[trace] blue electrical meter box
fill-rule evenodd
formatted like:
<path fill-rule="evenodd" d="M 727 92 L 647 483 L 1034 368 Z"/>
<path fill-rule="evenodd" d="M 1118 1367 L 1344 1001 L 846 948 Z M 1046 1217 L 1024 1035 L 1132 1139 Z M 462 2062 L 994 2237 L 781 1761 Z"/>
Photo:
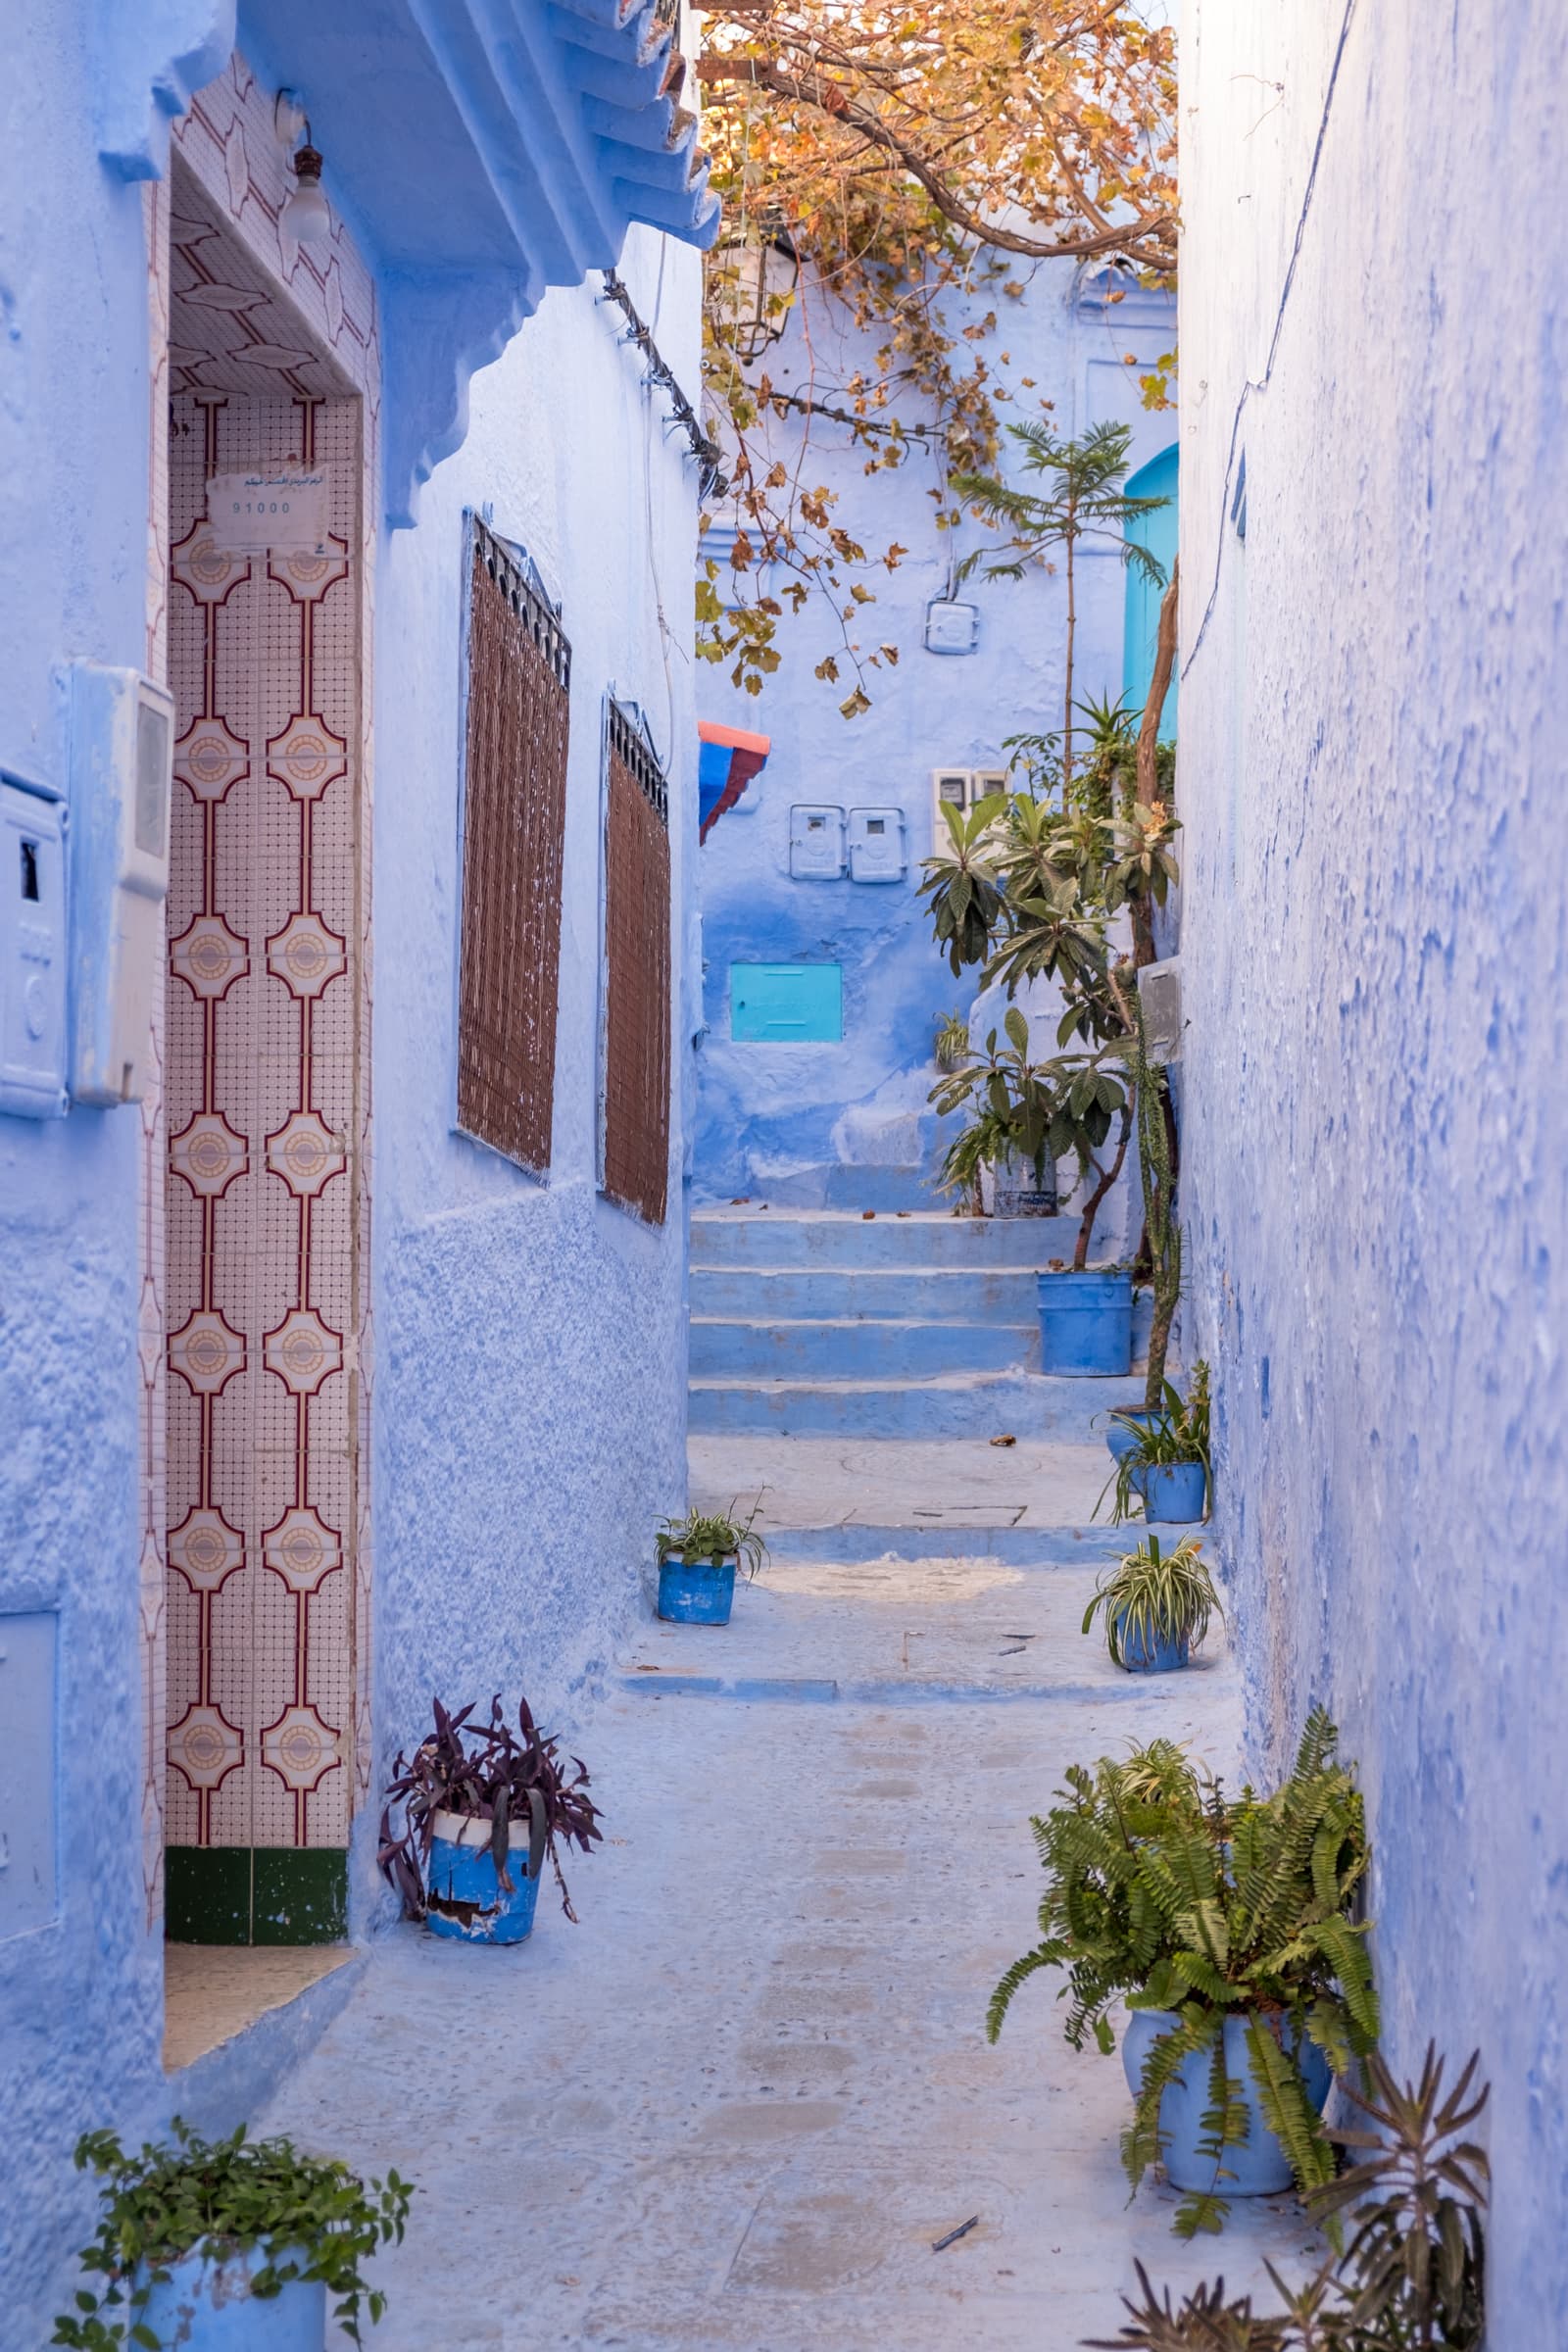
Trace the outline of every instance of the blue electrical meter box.
<path fill-rule="evenodd" d="M 0 771 L 0 1113 L 37 1118 L 65 1115 L 67 1108 L 67 959 L 66 809 L 56 795 L 43 788 Z"/>
<path fill-rule="evenodd" d="M 843 1035 L 842 1003 L 842 966 L 837 962 L 804 963 L 736 963 L 729 965 L 731 1040 L 738 1042 L 782 1043 L 841 1042 Z"/>

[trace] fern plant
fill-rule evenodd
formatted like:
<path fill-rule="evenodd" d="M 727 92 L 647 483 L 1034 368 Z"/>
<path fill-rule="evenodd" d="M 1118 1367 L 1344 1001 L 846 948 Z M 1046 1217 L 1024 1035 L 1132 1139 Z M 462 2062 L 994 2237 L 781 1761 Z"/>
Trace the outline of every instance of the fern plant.
<path fill-rule="evenodd" d="M 1317 2274 L 1292 2290 L 1270 2265 L 1269 2276 L 1286 2308 L 1274 2314 L 1254 2313 L 1250 2296 L 1227 2301 L 1223 2279 L 1192 2289 L 1178 2307 L 1152 2287 L 1143 2264 L 1138 2264 L 1139 2299 L 1125 2298 L 1129 2318 L 1115 2339 L 1094 2339 L 1089 2352 L 1479 2352 L 1485 2328 L 1485 2228 L 1488 2165 L 1484 2150 L 1464 2136 L 1487 2102 L 1487 2087 L 1471 2092 L 1478 2058 L 1472 2056 L 1446 2098 L 1443 2094 L 1444 2065 L 1430 2045 L 1418 2081 L 1399 2085 L 1379 2056 L 1369 2059 L 1370 2094 L 1348 2092 L 1372 2129 L 1338 2130 L 1331 2137 L 1360 2153 L 1360 2161 L 1308 2199 L 1314 2216 L 1340 2231 L 1340 2242 Z"/>
<path fill-rule="evenodd" d="M 1156 1647 L 1182 1643 L 1194 1648 L 1202 1645 L 1212 1614 L 1224 1614 L 1198 1539 L 1183 1537 L 1170 1551 L 1162 1551 L 1158 1537 L 1151 1533 L 1140 1546 L 1102 1573 L 1080 1629 L 1088 1635 L 1097 1614 L 1102 1613 L 1107 1649 L 1114 1664 L 1128 1666 L 1129 1657 L 1144 1658 Z"/>
<path fill-rule="evenodd" d="M 1264 2120 L 1279 2139 L 1303 2193 L 1324 2185 L 1334 2174 L 1330 2144 L 1295 2054 L 1311 2041 L 1341 2077 L 1375 2046 L 1379 2021 L 1364 1922 L 1352 1916 L 1369 1862 L 1361 1798 L 1350 1772 L 1338 1761 L 1336 1728 L 1321 1707 L 1310 1715 L 1290 1778 L 1266 1798 L 1247 1787 L 1234 1801 L 1168 1742 L 1068 1773 L 1067 1801 L 1031 1825 L 1048 1883 L 1039 1910 L 1041 1941 L 1007 1970 L 992 1995 L 986 2030 L 995 2040 L 1017 1989 L 1037 1970 L 1063 1970 L 1067 2039 L 1078 2048 L 1091 2031 L 1102 2052 L 1115 2047 L 1107 2012 L 1114 2001 L 1172 2018 L 1148 2052 L 1121 2154 L 1133 2189 L 1161 2155 L 1160 2109 L 1165 2090 L 1193 2056 L 1208 2061 L 1210 2096 L 1199 2152 L 1216 2167 L 1216 2187 L 1183 2197 L 1175 2224 L 1181 2235 L 1220 2228 L 1228 2207 L 1218 2184 L 1226 2177 L 1225 2154 L 1248 2134 L 1242 2086 L 1225 2073 L 1224 2027 L 1229 2016 L 1245 2020 L 1248 2063 Z"/>

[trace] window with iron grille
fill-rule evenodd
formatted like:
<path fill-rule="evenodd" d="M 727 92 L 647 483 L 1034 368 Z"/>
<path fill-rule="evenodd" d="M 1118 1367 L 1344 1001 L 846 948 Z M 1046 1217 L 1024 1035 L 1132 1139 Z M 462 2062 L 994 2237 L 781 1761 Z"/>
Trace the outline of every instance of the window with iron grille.
<path fill-rule="evenodd" d="M 458 1126 L 536 1174 L 548 1169 L 551 1153 L 568 729 L 570 653 L 557 616 L 514 550 L 470 516 L 466 718 L 458 1034 Z"/>
<path fill-rule="evenodd" d="M 602 1188 L 607 1196 L 655 1226 L 665 1222 L 669 1135 L 670 1041 L 670 869 L 666 781 L 637 720 L 612 701 L 609 704 L 606 754 L 605 1022 L 603 1048 Z"/>

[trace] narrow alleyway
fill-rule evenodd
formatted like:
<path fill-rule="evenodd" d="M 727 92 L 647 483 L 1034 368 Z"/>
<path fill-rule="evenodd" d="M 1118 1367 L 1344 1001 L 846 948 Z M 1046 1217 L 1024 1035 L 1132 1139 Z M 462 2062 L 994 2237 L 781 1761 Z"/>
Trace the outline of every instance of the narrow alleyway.
<path fill-rule="evenodd" d="M 1119 2061 L 1068 2050 L 1049 1990 L 1035 1987 L 992 2049 L 981 2027 L 990 1985 L 1032 1936 L 1037 1878 L 1028 1826 L 1073 1761 L 1159 1732 L 1195 1740 L 1222 1766 L 1237 1752 L 1239 1692 L 1223 1654 L 1193 1674 L 1146 1684 L 1121 1676 L 1077 1629 L 1094 1571 L 1116 1539 L 1087 1524 L 1106 1457 L 1088 1421 L 1103 1394 L 1011 1371 L 1012 1405 L 1023 1428 L 1054 1412 L 1058 1433 L 1000 1449 L 981 1435 L 888 1439 L 735 1431 L 745 1399 L 724 1408 L 730 1432 L 692 1438 L 693 1500 L 764 1494 L 772 1562 L 722 1632 L 647 1623 L 577 1728 L 607 1817 L 607 1847 L 568 1874 L 582 1925 L 570 1927 L 546 1889 L 534 1939 L 519 1952 L 454 1949 L 409 1930 L 381 1945 L 344 2011 L 265 2123 L 375 2169 L 393 2163 L 421 2186 L 407 2244 L 377 2264 L 391 2306 L 375 2340 L 388 2352 L 457 2348 L 887 2352 L 1055 2352 L 1112 2327 L 1137 2255 L 1173 2282 L 1221 2268 L 1235 2286 L 1261 2281 L 1265 2254 L 1289 2265 L 1307 2234 L 1293 2202 L 1239 2208 L 1220 2246 L 1182 2247 L 1169 2232 L 1173 2198 L 1149 2185 L 1129 2209 L 1116 2147 L 1127 2105 Z M 978 2226 L 939 2254 L 932 2243 L 974 2216 Z"/>

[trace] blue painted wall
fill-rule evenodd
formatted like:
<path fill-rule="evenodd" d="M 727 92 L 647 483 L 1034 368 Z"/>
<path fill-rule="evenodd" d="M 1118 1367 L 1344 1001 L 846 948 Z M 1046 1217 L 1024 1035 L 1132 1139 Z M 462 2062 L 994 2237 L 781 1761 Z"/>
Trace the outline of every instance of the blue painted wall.
<path fill-rule="evenodd" d="M 869 673 L 870 712 L 847 722 L 837 708 L 850 683 L 835 622 L 812 608 L 779 621 L 781 665 L 756 697 L 732 689 L 722 668 L 705 670 L 698 697 L 702 716 L 770 734 L 768 766 L 714 827 L 699 855 L 707 1032 L 702 1045 L 694 1197 L 853 1207 L 934 1204 L 925 1178 L 937 1150 L 937 1123 L 928 1109 L 934 1026 L 947 1010 L 975 1004 L 973 973 L 956 981 L 934 950 L 917 897 L 921 859 L 933 849 L 932 768 L 1003 768 L 1004 735 L 1059 726 L 1064 673 L 1064 580 L 1058 575 L 965 586 L 982 614 L 976 654 L 936 657 L 922 647 L 926 605 L 945 590 L 950 559 L 972 543 L 973 529 L 953 541 L 932 528 L 934 467 L 917 453 L 900 471 L 864 474 L 864 455 L 819 421 L 813 425 L 806 474 L 841 492 L 837 517 L 873 555 L 896 539 L 910 551 L 896 571 L 867 576 L 878 601 L 861 614 L 865 644 L 894 641 L 900 664 Z M 1144 466 L 1171 441 L 1172 418 L 1143 410 L 1137 377 L 1172 341 L 1171 306 L 1141 294 L 1111 308 L 1081 298 L 1071 266 L 1041 266 L 985 349 L 1011 354 L 998 377 L 1015 397 L 1003 416 L 1034 415 L 1045 397 L 1063 434 L 1105 420 L 1133 425 L 1133 465 Z M 788 1046 L 732 1042 L 728 1009 L 731 961 L 797 959 L 843 963 L 843 1042 Z M 898 808 L 905 816 L 907 874 L 899 885 L 794 880 L 789 873 L 790 807 L 811 802 Z M 1126 594 L 1118 556 L 1079 550 L 1078 697 L 1121 692 Z M 819 381 L 871 362 L 873 349 L 808 289 L 811 348 Z M 808 368 L 798 327 L 765 360 L 780 385 Z M 844 678 L 833 688 L 813 677 L 814 663 L 837 648 Z M 792 464 L 799 445 L 791 429 L 775 425 L 780 453 Z M 977 1037 L 1001 1015 L 990 1004 L 974 1024 Z"/>
<path fill-rule="evenodd" d="M 453 316 L 411 360 L 409 286 L 390 304 L 405 338 L 386 389 L 386 445 L 404 470 L 382 486 L 385 507 L 408 513 L 428 466 L 416 528 L 382 534 L 377 576 L 372 1226 L 375 1323 L 373 1686 L 380 1755 L 419 1731 L 431 1690 L 528 1690 L 552 1713 L 565 1708 L 634 1609 L 650 1522 L 684 1493 L 683 1153 L 691 1056 L 676 1056 L 670 1224 L 655 1235 L 598 1200 L 594 1184 L 601 704 L 607 686 L 643 703 L 671 770 L 677 1037 L 694 1026 L 683 973 L 695 834 L 695 717 L 688 679 L 695 477 L 596 288 L 555 293 L 465 401 L 468 364 L 499 350 L 543 284 L 514 250 L 466 280 L 461 251 L 442 282 Z M 250 2111 L 324 2006 L 318 1999 L 172 2084 L 161 2072 L 163 1922 L 143 1891 L 141 1801 L 147 1711 L 138 1607 L 139 1113 L 81 1109 L 47 1124 L 0 1116 L 0 1649 L 8 1612 L 58 1612 L 57 1739 L 27 1762 L 58 1815 L 58 1918 L 0 1944 L 0 2113 L 27 2179 L 0 2200 L 0 2340 L 39 2345 L 66 2300 L 92 2201 L 68 2153 L 87 2126 L 158 2129 L 174 2102 L 215 2128 Z M 165 169 L 168 116 L 227 58 L 234 21 L 219 0 L 165 0 L 143 12 L 45 0 L 12 25 L 0 111 L 0 766 L 63 786 L 66 749 L 54 672 L 73 657 L 142 666 L 146 658 L 149 376 L 142 176 Z M 554 1167 L 548 1188 L 451 1134 L 463 507 L 489 502 L 497 529 L 525 539 L 565 612 L 574 664 Z M 698 269 L 691 252 L 599 218 L 580 227 L 586 246 L 623 268 L 663 350 L 696 391 Z M 311 80 L 310 27 L 261 5 L 248 12 L 259 66 Z M 373 177 L 359 178 L 346 209 L 372 264 L 388 241 Z M 353 1918 L 363 1928 L 381 1907 L 366 1814 L 358 1827 Z M 384 141 L 381 191 L 417 179 L 419 150 Z M 442 174 L 429 171 L 424 218 L 440 219 Z"/>
<path fill-rule="evenodd" d="M 1561 201 L 1568 18 L 1545 0 L 1450 13 L 1440 42 L 1419 0 L 1356 9 L 1197 0 L 1185 41 L 1183 376 L 1207 390 L 1183 411 L 1182 810 L 1188 827 L 1184 928 L 1188 1200 L 1194 1316 L 1217 1377 L 1217 1481 L 1231 1630 L 1248 1663 L 1256 1761 L 1277 1765 L 1313 1696 L 1336 1709 L 1367 1788 L 1376 1860 L 1371 1898 L 1390 2056 L 1413 2071 L 1430 2035 L 1458 2062 L 1477 2046 L 1494 2090 L 1483 2132 L 1494 2165 L 1488 2340 L 1499 2352 L 1568 2342 L 1568 1923 L 1564 1347 L 1568 1321 L 1568 840 L 1563 827 L 1563 513 L 1568 504 L 1568 210 Z M 1246 544 L 1230 519 L 1246 459 Z M 1521 189 L 1544 196 L 1519 233 Z"/>

